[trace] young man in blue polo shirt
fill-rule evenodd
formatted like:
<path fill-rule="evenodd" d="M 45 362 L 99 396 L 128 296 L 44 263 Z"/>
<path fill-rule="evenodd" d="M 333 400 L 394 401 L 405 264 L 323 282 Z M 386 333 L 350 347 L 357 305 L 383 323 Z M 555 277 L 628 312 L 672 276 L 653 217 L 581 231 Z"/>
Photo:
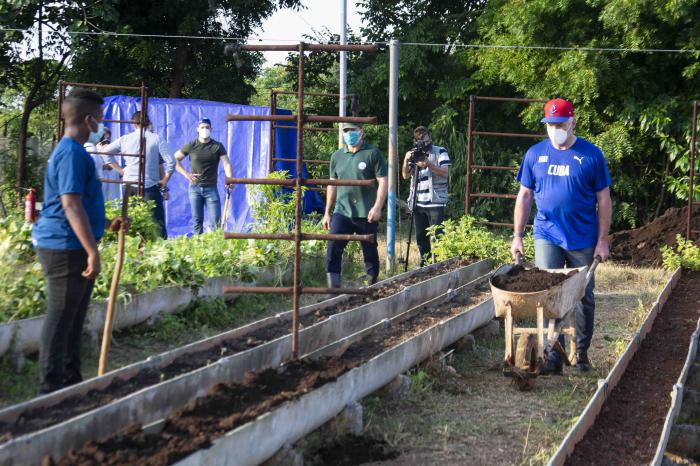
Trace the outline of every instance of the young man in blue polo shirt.
<path fill-rule="evenodd" d="M 606 260 L 609 254 L 608 235 L 612 213 L 610 190 L 611 181 L 605 159 L 600 149 L 588 141 L 574 135 L 576 123 L 573 106 L 569 101 L 562 99 L 552 99 L 545 104 L 542 122 L 546 124 L 548 139 L 532 146 L 526 153 L 517 178 L 521 184 L 514 211 L 514 231 L 511 249 L 512 255 L 523 254 L 523 235 L 533 200 L 538 208 L 534 223 L 535 253 L 536 266 L 542 268 L 578 267 L 591 264 L 596 255 Z M 591 368 L 587 352 L 590 345 L 594 327 L 594 280 L 590 281 L 576 315 L 576 367 L 581 371 L 587 371 Z M 553 351 L 541 373 L 562 374 L 562 361 L 560 355 Z"/>
<path fill-rule="evenodd" d="M 44 200 L 41 215 L 32 232 L 32 239 L 47 282 L 47 310 L 40 342 L 40 395 L 82 381 L 80 356 L 82 329 L 95 278 L 100 272 L 100 257 L 97 245 L 105 230 L 105 208 L 101 184 L 93 160 L 83 147 L 86 142 L 98 143 L 104 129 L 103 123 L 102 98 L 93 92 L 76 88 L 64 99 L 61 110 L 65 125 L 65 134 L 52 153 L 47 163 L 44 185 Z M 118 229 L 121 222 L 118 218 L 110 225 L 110 229 Z"/>

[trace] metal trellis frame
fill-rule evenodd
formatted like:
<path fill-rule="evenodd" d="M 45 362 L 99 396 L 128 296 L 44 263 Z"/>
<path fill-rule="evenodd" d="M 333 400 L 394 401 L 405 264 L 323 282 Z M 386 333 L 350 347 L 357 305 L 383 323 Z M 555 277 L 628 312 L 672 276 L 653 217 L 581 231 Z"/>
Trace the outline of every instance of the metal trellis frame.
<path fill-rule="evenodd" d="M 303 107 L 305 95 L 313 95 L 304 93 L 304 73 L 305 51 L 348 52 L 373 52 L 377 50 L 377 45 L 306 44 L 302 42 L 297 45 L 241 45 L 240 50 L 257 51 L 284 51 L 297 52 L 299 56 L 298 68 L 297 109 L 296 115 L 275 115 L 273 110 L 270 115 L 227 115 L 226 121 L 269 121 L 273 123 L 283 121 L 296 121 L 297 139 L 296 159 L 290 159 L 296 162 L 296 175 L 294 179 L 279 180 L 264 178 L 229 178 L 226 183 L 241 184 L 261 184 L 293 187 L 296 193 L 295 206 L 295 218 L 293 232 L 276 234 L 230 233 L 223 234 L 226 239 L 262 239 L 294 241 L 294 259 L 293 282 L 291 287 L 228 286 L 224 288 L 224 293 L 259 293 L 292 294 L 292 355 L 295 360 L 298 356 L 299 299 L 301 294 L 369 294 L 369 289 L 301 287 L 301 241 L 314 240 L 374 241 L 374 235 L 356 235 L 310 234 L 302 232 L 302 188 L 309 184 L 321 186 L 376 186 L 376 180 L 350 180 L 306 179 L 302 178 L 302 164 L 309 161 L 303 160 L 303 135 L 306 122 L 376 124 L 376 117 L 350 117 L 305 115 Z M 271 93 L 271 110 L 276 108 L 276 94 Z M 274 128 L 271 128 L 271 143 L 274 148 Z"/>
<path fill-rule="evenodd" d="M 689 182 L 688 209 L 686 223 L 686 239 L 691 241 L 692 233 L 700 233 L 700 230 L 692 230 L 693 210 L 694 206 L 700 206 L 700 202 L 694 201 L 694 192 L 696 172 L 695 167 L 697 152 L 697 133 L 698 109 L 700 106 L 700 101 L 693 101 L 692 106 L 692 128 L 690 154 L 689 169 Z"/>
<path fill-rule="evenodd" d="M 128 86 L 112 85 L 92 83 L 83 83 L 59 81 L 58 105 L 57 140 L 61 138 L 64 132 L 65 125 L 63 119 L 61 109 L 63 101 L 66 96 L 66 89 L 69 87 L 79 87 L 89 89 L 109 89 L 116 90 L 139 91 L 141 100 L 140 137 L 139 154 L 115 153 L 114 154 L 95 151 L 88 151 L 92 155 L 110 155 L 128 157 L 139 157 L 139 177 L 137 185 L 138 195 L 143 197 L 145 189 L 145 131 L 148 106 L 148 88 L 143 84 L 140 86 Z M 104 180 L 103 178 L 102 182 L 125 185 L 124 189 L 128 189 L 135 183 L 119 180 Z M 123 120 L 105 119 L 104 123 L 126 123 L 130 124 L 135 123 L 131 120 Z"/>
<path fill-rule="evenodd" d="M 503 171 L 516 172 L 519 167 L 507 166 L 481 165 L 475 165 L 473 161 L 473 140 L 475 136 L 486 137 L 531 138 L 539 139 L 546 138 L 546 134 L 500 132 L 484 131 L 475 131 L 474 126 L 476 106 L 478 101 L 513 102 L 525 104 L 538 103 L 546 103 L 546 99 L 535 99 L 470 95 L 470 101 L 468 118 L 466 180 L 465 195 L 465 207 L 464 211 L 465 215 L 471 214 L 472 198 L 514 199 L 518 196 L 511 194 L 478 192 L 472 185 L 472 174 L 476 171 Z M 506 223 L 487 221 L 479 221 L 475 222 L 492 226 L 505 227 L 512 227 L 513 223 Z"/>

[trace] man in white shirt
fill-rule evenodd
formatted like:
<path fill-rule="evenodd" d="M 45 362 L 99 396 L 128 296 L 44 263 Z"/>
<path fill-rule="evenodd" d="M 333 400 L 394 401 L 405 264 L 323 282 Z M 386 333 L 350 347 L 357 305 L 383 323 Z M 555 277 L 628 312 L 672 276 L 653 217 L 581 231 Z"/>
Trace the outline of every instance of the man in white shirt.
<path fill-rule="evenodd" d="M 161 227 L 161 237 L 167 238 L 163 200 L 163 192 L 167 192 L 167 184 L 175 169 L 175 161 L 169 149 L 166 141 L 153 131 L 144 130 L 146 160 L 145 173 L 144 199 L 155 201 L 153 212 L 154 219 Z M 133 125 L 136 130 L 107 145 L 98 145 L 100 152 L 116 153 L 139 154 L 141 129 L 140 131 L 141 112 L 137 111 L 132 116 Z M 135 182 L 139 181 L 139 157 L 124 157 L 125 163 L 123 170 L 123 180 Z M 160 162 L 161 156 L 165 163 L 165 174 L 163 178 L 160 177 Z M 110 164 L 117 167 L 119 166 L 115 158 L 110 156 Z M 147 115 L 144 121 L 147 127 L 151 123 Z M 131 186 L 132 194 L 136 194 L 137 186 Z"/>

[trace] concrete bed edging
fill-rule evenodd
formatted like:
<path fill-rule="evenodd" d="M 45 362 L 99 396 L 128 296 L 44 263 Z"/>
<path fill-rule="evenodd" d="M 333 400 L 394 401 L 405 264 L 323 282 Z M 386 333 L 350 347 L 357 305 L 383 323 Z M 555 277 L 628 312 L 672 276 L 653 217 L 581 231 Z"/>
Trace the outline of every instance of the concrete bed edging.
<path fill-rule="evenodd" d="M 671 434 L 672 429 L 676 422 L 682 408 L 684 390 L 690 369 L 694 362 L 697 356 L 700 337 L 700 318 L 695 329 L 690 339 L 689 348 L 685 363 L 677 382 L 674 386 L 671 393 L 671 405 L 667 414 L 660 439 L 653 461 L 650 463 L 654 466 L 661 466 L 668 444 Z"/>
<path fill-rule="evenodd" d="M 297 399 L 283 404 L 256 419 L 229 432 L 224 436 L 214 441 L 211 447 L 193 453 L 176 464 L 180 466 L 206 466 L 235 464 L 239 466 L 256 465 L 273 456 L 283 445 L 297 441 L 340 413 L 346 405 L 362 398 L 377 390 L 430 355 L 448 346 L 475 329 L 484 325 L 495 316 L 492 298 L 488 299 L 457 315 L 440 322 L 342 375 L 336 380 L 308 393 Z"/>
<path fill-rule="evenodd" d="M 255 371 L 277 366 L 291 357 L 291 335 L 286 335 L 248 350 L 225 357 L 212 364 L 147 387 L 92 410 L 57 424 L 13 439 L 0 446 L 0 465 L 38 464 L 47 453 L 59 458 L 71 448 L 78 448 L 89 441 L 104 437 L 134 422 L 148 424 L 163 418 L 193 399 L 205 395 L 209 388 L 218 382 L 241 380 L 247 371 Z M 300 331 L 300 350 L 304 353 L 325 345 L 334 339 L 341 338 L 393 315 L 412 303 L 416 304 L 428 294 L 432 293 L 468 279 L 472 275 L 487 273 L 490 269 L 490 260 L 484 260 L 428 279 L 409 286 L 397 293 L 336 315 Z"/>
<path fill-rule="evenodd" d="M 579 418 L 569 431 L 557 450 L 550 459 L 547 466 L 562 466 L 573 452 L 577 443 L 581 441 L 594 422 L 601 410 L 606 399 L 618 383 L 643 340 L 650 331 L 657 315 L 662 309 L 679 280 L 681 275 L 681 269 L 677 268 L 665 285 L 641 326 L 618 359 L 606 378 L 598 381 L 598 387 L 581 414 Z"/>
<path fill-rule="evenodd" d="M 243 282 L 226 277 L 210 277 L 200 287 L 169 286 L 131 295 L 127 300 L 118 300 L 115 312 L 114 330 L 119 330 L 140 324 L 163 314 L 171 314 L 184 310 L 198 298 L 223 296 L 223 286 L 244 284 Z M 0 357 L 8 353 L 20 355 L 38 352 L 40 338 L 45 316 L 40 315 L 31 318 L 0 324 Z M 94 338 L 101 336 L 107 310 L 107 300 L 90 303 L 84 326 L 84 332 Z M 281 274 L 287 273 L 276 266 L 261 268 L 259 283 L 271 283 Z"/>
<path fill-rule="evenodd" d="M 156 355 L 149 356 L 148 358 L 108 372 L 100 377 L 95 377 L 46 395 L 0 409 L 0 421 L 10 422 L 17 418 L 22 412 L 31 409 L 50 407 L 72 396 L 85 394 L 94 389 L 103 389 L 116 379 L 127 380 L 140 371 L 150 369 L 158 369 L 166 366 L 176 359 L 188 353 L 193 353 L 206 350 L 217 345 L 221 342 L 248 334 L 281 321 L 291 322 L 292 311 L 287 311 L 273 316 L 267 317 L 233 329 L 179 347 Z M 300 308 L 299 313 L 302 316 L 337 305 L 350 299 L 351 295 L 339 295 L 315 304 L 311 304 Z M 370 288 L 381 288 L 417 274 L 420 270 L 414 270 L 391 277 L 371 286 Z M 433 270 L 451 262 L 447 260 L 421 269 L 423 273 Z M 463 268 L 473 267 L 478 269 L 486 261 L 480 261 Z M 226 282 L 224 278 L 219 285 L 223 286 Z"/>

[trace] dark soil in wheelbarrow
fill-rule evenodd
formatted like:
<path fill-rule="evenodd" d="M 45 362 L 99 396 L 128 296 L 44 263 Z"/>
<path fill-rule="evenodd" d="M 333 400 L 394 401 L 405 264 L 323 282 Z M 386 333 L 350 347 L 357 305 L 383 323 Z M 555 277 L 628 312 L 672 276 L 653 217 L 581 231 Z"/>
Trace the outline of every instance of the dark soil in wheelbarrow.
<path fill-rule="evenodd" d="M 291 362 L 278 369 L 269 369 L 256 374 L 248 373 L 243 383 L 220 383 L 211 388 L 207 396 L 197 399 L 166 419 L 162 432 L 155 434 L 145 434 L 137 423 L 103 440 L 86 444 L 81 450 L 70 452 L 55 464 L 48 456 L 43 464 L 90 466 L 106 466 L 139 464 L 156 466 L 172 464 L 201 449 L 211 446 L 213 441 L 239 426 L 252 420 L 285 402 L 302 396 L 310 391 L 335 380 L 346 372 L 403 341 L 446 319 L 464 312 L 469 307 L 488 298 L 488 293 L 482 291 L 458 296 L 454 301 L 431 308 L 426 308 L 406 321 L 381 329 L 350 346 L 342 356 L 314 361 L 304 360 Z"/>
<path fill-rule="evenodd" d="M 504 274 L 496 276 L 492 280 L 494 285 L 498 288 L 503 290 L 515 292 L 534 292 L 546 290 L 563 282 L 569 277 L 576 274 L 577 270 L 573 270 L 567 274 L 563 273 L 555 273 L 542 270 L 536 267 L 528 269 L 520 265 L 516 265 L 511 268 L 511 270 Z"/>
<path fill-rule="evenodd" d="M 291 323 L 287 321 L 278 321 L 270 325 L 246 334 L 223 341 L 209 349 L 182 355 L 163 368 L 143 370 L 127 380 L 115 379 L 103 390 L 92 390 L 85 394 L 72 396 L 50 407 L 29 410 L 23 413 L 12 423 L 0 423 L 0 443 L 9 441 L 10 439 L 54 425 L 104 405 L 142 389 L 213 363 L 220 359 L 257 346 L 289 334 Z M 362 295 L 352 296 L 334 306 L 300 317 L 300 329 L 310 326 L 325 320 L 331 316 L 397 293 L 409 286 L 467 265 L 469 261 L 455 260 L 434 269 L 420 271 L 409 277 L 373 291 L 371 295 Z"/>
<path fill-rule="evenodd" d="M 606 401 L 595 423 L 576 447 L 567 465 L 632 465 L 649 464 L 654 456 L 671 402 L 670 393 L 679 376 L 687 355 L 691 336 L 700 317 L 700 272 L 684 274 L 666 304 L 658 315 L 650 332 L 633 358 L 620 381 Z"/>

